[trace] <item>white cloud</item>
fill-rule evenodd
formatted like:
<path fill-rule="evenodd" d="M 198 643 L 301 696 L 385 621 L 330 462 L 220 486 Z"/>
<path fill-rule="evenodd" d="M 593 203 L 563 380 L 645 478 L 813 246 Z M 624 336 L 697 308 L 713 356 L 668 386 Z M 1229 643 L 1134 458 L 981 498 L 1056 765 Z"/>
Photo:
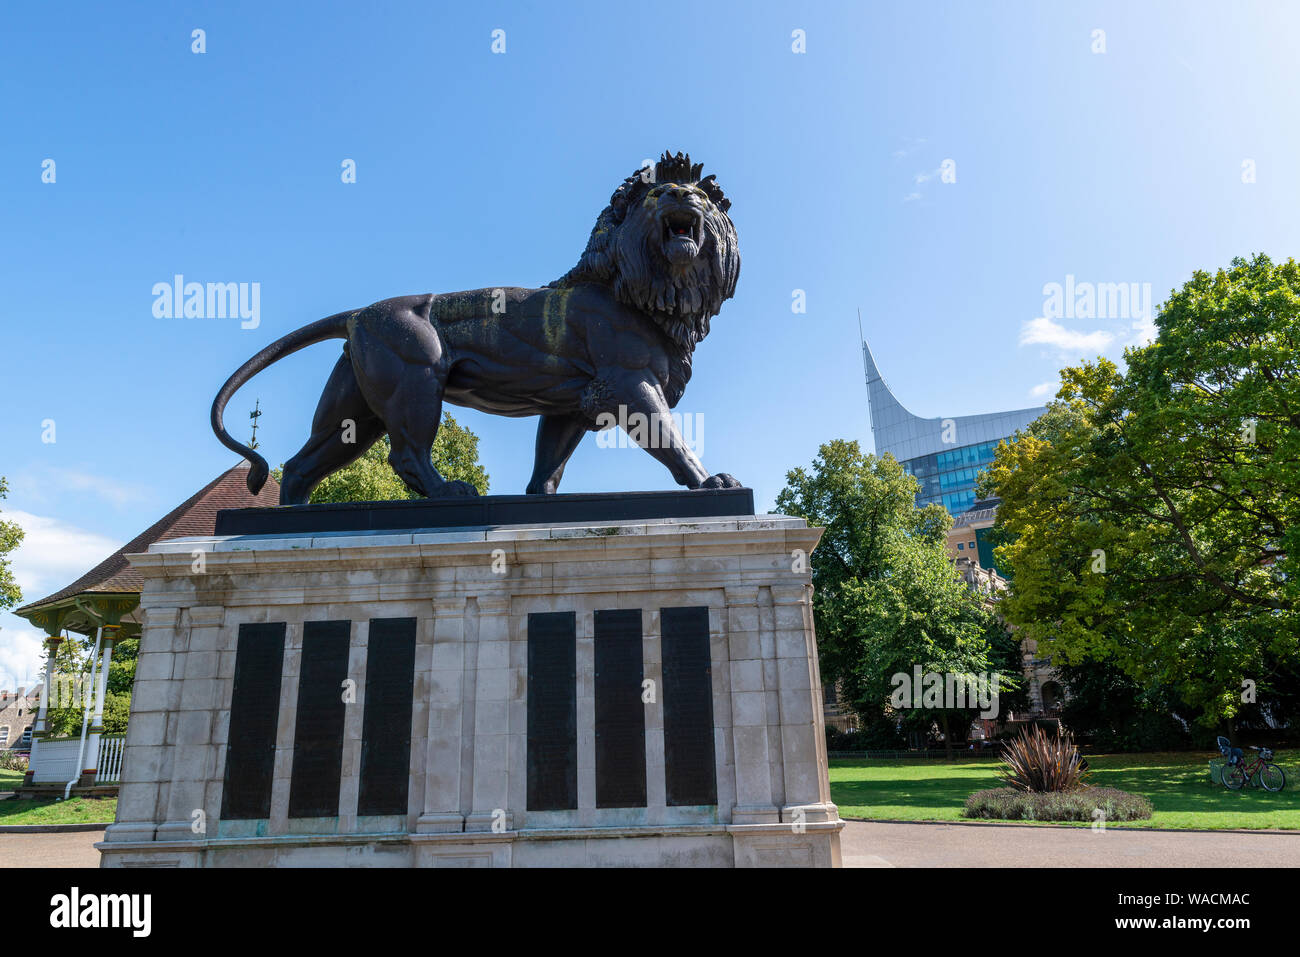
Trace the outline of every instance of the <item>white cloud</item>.
<path fill-rule="evenodd" d="M 919 192 L 913 192 L 905 195 L 903 198 L 903 202 L 909 202 L 919 200 L 923 195 Z"/>
<path fill-rule="evenodd" d="M 20 688 L 29 688 L 38 683 L 42 666 L 44 636 L 41 631 L 29 626 L 24 620 L 7 615 L 4 626 L 0 626 L 0 690 L 16 691 Z"/>
<path fill-rule="evenodd" d="M 1087 332 L 1072 331 L 1046 317 L 1038 317 L 1027 322 L 1023 325 L 1020 336 L 1020 345 L 1042 344 L 1055 347 L 1065 352 L 1078 353 L 1087 352 L 1096 353 L 1105 349 L 1115 338 L 1112 332 L 1100 329 Z"/>
<path fill-rule="evenodd" d="M 80 496 L 94 496 L 118 508 L 135 502 L 148 500 L 148 489 L 141 486 L 118 481 L 106 476 L 76 469 L 51 466 L 39 466 L 35 469 L 26 470 L 13 476 L 10 482 L 11 494 L 17 499 L 41 503 L 55 501 L 69 493 L 74 493 Z"/>
<path fill-rule="evenodd" d="M 24 595 L 24 603 L 35 601 L 75 580 L 114 552 L 124 543 L 51 518 L 17 510 L 4 512 L 5 519 L 17 523 L 25 532 L 23 542 L 10 556 L 14 576 Z"/>
<path fill-rule="evenodd" d="M 1053 380 L 1034 385 L 1030 390 L 1031 396 L 1037 398 L 1053 395 L 1059 390 L 1060 382 Z"/>
<path fill-rule="evenodd" d="M 1124 344 L 1128 346 L 1144 346 L 1149 344 L 1157 338 L 1159 330 L 1154 320 L 1147 318 L 1140 318 L 1131 325 L 1131 336 Z"/>
<path fill-rule="evenodd" d="M 926 138 L 922 138 L 902 137 L 905 141 L 906 146 L 894 150 L 891 154 L 895 160 L 901 160 L 915 153 L 919 147 L 923 145 L 927 142 Z"/>

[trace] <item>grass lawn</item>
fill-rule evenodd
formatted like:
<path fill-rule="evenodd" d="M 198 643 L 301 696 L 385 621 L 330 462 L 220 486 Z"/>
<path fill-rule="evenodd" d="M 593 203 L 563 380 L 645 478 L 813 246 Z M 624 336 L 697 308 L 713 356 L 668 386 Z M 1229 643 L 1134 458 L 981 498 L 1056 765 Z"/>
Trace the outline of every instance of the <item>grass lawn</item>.
<path fill-rule="evenodd" d="M 1300 829 L 1300 751 L 1278 752 L 1276 762 L 1288 775 L 1285 789 L 1275 795 L 1250 786 L 1236 793 L 1209 780 L 1209 752 L 1087 755 L 1092 771 L 1088 782 L 1144 795 L 1151 801 L 1155 812 L 1150 820 L 1111 825 L 1115 827 L 1224 828 L 1267 828 Z M 911 820 L 960 820 L 966 796 L 977 790 L 999 786 L 999 759 L 970 757 L 949 762 L 938 760 L 833 759 L 830 763 L 831 796 L 844 818 Z"/>
<path fill-rule="evenodd" d="M 117 799 L 73 797 L 66 801 L 54 801 L 46 799 L 29 800 L 12 798 L 0 802 L 0 825 L 46 825 L 55 824 L 110 823 L 114 822 Z"/>
<path fill-rule="evenodd" d="M 0 769 L 0 791 L 14 790 L 21 785 L 24 775 L 23 771 Z"/>

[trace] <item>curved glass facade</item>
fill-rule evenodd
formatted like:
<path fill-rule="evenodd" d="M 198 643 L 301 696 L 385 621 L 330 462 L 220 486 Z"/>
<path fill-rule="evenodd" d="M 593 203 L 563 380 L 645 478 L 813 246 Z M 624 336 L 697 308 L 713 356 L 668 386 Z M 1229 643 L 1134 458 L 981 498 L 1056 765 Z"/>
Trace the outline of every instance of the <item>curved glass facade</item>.
<path fill-rule="evenodd" d="M 863 347 L 869 408 L 875 448 L 878 455 L 891 454 L 922 484 L 916 499 L 918 505 L 939 503 L 955 516 L 969 508 L 976 498 L 974 489 L 979 472 L 992 462 L 997 445 L 1027 425 L 1045 411 L 1044 406 L 1007 412 L 942 418 L 923 418 L 910 413 L 897 399 L 881 377 L 866 341 Z"/>

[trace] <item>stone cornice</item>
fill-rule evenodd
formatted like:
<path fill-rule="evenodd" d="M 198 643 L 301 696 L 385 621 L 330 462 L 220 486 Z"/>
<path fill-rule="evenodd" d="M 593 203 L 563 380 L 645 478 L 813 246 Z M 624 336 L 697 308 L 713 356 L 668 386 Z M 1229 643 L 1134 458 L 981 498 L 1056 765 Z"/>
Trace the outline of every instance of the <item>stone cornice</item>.
<path fill-rule="evenodd" d="M 461 568 L 478 561 L 487 569 L 502 550 L 509 565 L 553 562 L 628 561 L 666 558 L 728 556 L 814 549 L 823 529 L 807 527 L 803 520 L 780 515 L 738 520 L 545 528 L 524 527 L 436 532 L 377 532 L 368 534 L 283 538 L 234 537 L 177 539 L 154 544 L 149 551 L 126 556 L 146 580 L 176 578 L 208 579 L 216 587 L 213 577 L 246 573 L 326 571 L 360 567 L 371 569 L 400 568 Z M 193 573 L 193 551 L 205 551 L 204 574 Z"/>

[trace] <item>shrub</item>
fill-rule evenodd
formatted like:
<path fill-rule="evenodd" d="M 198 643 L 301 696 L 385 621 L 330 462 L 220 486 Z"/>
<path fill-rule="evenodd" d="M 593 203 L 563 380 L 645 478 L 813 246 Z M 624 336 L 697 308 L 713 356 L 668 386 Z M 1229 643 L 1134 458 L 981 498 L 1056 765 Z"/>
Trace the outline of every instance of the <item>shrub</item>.
<path fill-rule="evenodd" d="M 25 755 L 21 755 L 13 751 L 6 750 L 0 752 L 0 770 L 15 771 L 26 771 L 28 766 L 28 760 Z"/>
<path fill-rule="evenodd" d="M 1011 789 L 1027 792 L 1068 792 L 1084 787 L 1087 765 L 1075 746 L 1071 735 L 1058 730 L 1050 737 L 1040 727 L 1032 727 L 1006 745 L 1001 756 L 1006 765 L 1001 775 Z"/>
<path fill-rule="evenodd" d="M 881 718 L 862 730 L 851 732 L 843 732 L 831 727 L 826 727 L 827 748 L 831 751 L 901 750 L 907 747 L 906 740 L 900 732 L 895 724 L 886 718 Z"/>
<path fill-rule="evenodd" d="M 967 799 L 963 814 L 967 818 L 1038 821 L 1079 821 L 1091 823 L 1099 819 L 1094 812 L 1099 809 L 1104 813 L 1102 820 L 1109 823 L 1150 818 L 1153 812 L 1151 804 L 1145 797 L 1111 788 L 1083 788 L 1068 792 L 1027 792 L 1005 787 L 977 791 Z"/>

